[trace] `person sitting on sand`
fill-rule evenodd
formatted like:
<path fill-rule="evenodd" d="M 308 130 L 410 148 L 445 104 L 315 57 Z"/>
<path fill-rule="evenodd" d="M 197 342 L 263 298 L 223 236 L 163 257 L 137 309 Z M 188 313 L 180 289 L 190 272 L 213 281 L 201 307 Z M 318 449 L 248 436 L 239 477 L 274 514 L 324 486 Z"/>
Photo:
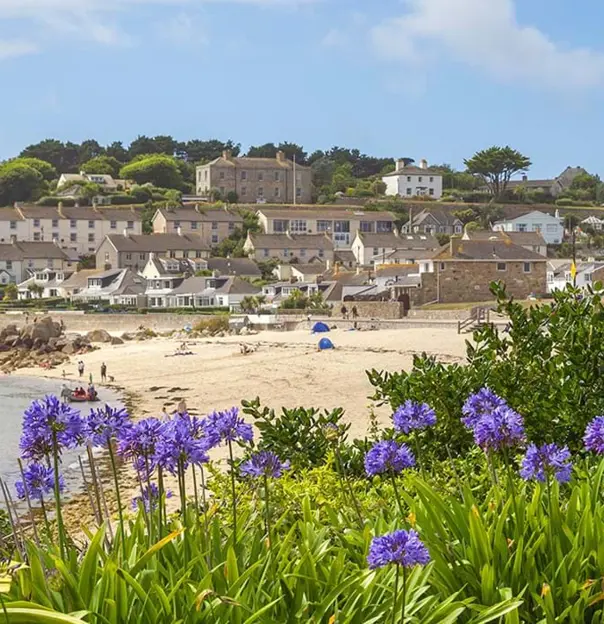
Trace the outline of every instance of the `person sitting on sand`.
<path fill-rule="evenodd" d="M 183 415 L 187 413 L 187 407 L 184 398 L 178 403 L 177 408 L 177 413 L 182 416 Z"/>

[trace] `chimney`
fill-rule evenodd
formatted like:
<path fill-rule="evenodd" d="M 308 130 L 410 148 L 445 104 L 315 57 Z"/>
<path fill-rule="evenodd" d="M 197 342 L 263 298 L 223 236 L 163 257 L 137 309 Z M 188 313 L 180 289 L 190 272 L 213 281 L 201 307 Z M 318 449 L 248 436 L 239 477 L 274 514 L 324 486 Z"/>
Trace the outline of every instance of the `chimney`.
<path fill-rule="evenodd" d="M 276 154 L 276 160 L 280 163 L 286 162 L 285 161 L 286 159 L 285 154 L 282 150 L 278 150 Z"/>
<path fill-rule="evenodd" d="M 396 171 L 400 171 L 405 168 L 405 163 L 404 159 L 397 159 L 395 162 Z"/>
<path fill-rule="evenodd" d="M 331 269 L 332 264 L 330 259 L 327 259 L 326 262 L 326 270 L 328 271 L 332 270 Z"/>
<path fill-rule="evenodd" d="M 426 159 L 421 159 L 419 165 L 420 168 L 423 169 L 427 169 L 428 167 L 428 163 Z"/>
<path fill-rule="evenodd" d="M 451 256 L 454 256 L 456 242 L 461 240 L 462 239 L 458 236 L 451 236 L 449 244 L 449 249 Z"/>
<path fill-rule="evenodd" d="M 63 210 L 63 203 L 59 201 L 57 209 L 58 213 L 61 218 L 65 218 L 65 216 Z"/>
<path fill-rule="evenodd" d="M 125 228 L 123 231 L 123 236 L 126 238 L 128 238 L 129 234 L 128 235 L 128 230 Z"/>
<path fill-rule="evenodd" d="M 197 213 L 200 213 L 200 207 L 198 203 L 196 203 L 194 208 Z"/>
<path fill-rule="evenodd" d="M 176 228 L 176 229 L 178 236 L 182 236 L 182 229 L 180 226 Z"/>
<path fill-rule="evenodd" d="M 230 160 L 231 158 L 231 151 L 229 150 L 223 150 L 222 154 L 222 158 L 226 160 Z"/>
<path fill-rule="evenodd" d="M 10 236 L 10 240 L 11 244 L 16 246 L 17 242 L 17 236 L 13 234 L 13 235 Z"/>
<path fill-rule="evenodd" d="M 523 174 L 522 177 L 522 181 L 524 182 L 528 181 L 528 177 L 527 174 Z"/>

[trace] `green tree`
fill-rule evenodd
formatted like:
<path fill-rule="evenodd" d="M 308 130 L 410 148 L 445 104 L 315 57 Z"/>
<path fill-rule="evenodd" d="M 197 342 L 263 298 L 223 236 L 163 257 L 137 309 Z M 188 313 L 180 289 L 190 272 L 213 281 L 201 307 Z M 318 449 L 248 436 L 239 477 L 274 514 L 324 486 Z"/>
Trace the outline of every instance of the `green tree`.
<path fill-rule="evenodd" d="M 87 162 L 104 154 L 105 150 L 97 141 L 93 139 L 89 139 L 81 143 L 78 149 L 78 160 L 80 164 Z"/>
<path fill-rule="evenodd" d="M 3 299 L 6 301 L 16 300 L 18 296 L 18 289 L 15 283 L 10 283 L 5 286 Z"/>
<path fill-rule="evenodd" d="M 80 169 L 86 173 L 93 174 L 101 174 L 110 175 L 115 178 L 118 177 L 120 169 L 122 165 L 118 159 L 114 157 L 105 155 L 101 155 L 93 158 L 80 166 Z"/>
<path fill-rule="evenodd" d="M 372 189 L 374 195 L 379 196 L 380 196 L 384 195 L 387 189 L 387 185 L 383 181 L 378 179 L 374 181 L 371 185 L 371 189 Z"/>
<path fill-rule="evenodd" d="M 105 155 L 117 159 L 121 163 L 126 163 L 128 160 L 128 152 L 121 141 L 117 141 L 110 144 L 105 150 Z"/>
<path fill-rule="evenodd" d="M 238 203 L 238 196 L 236 192 L 234 191 L 229 191 L 226 196 L 226 199 L 227 203 L 233 204 Z"/>
<path fill-rule="evenodd" d="M 25 158 L 21 157 L 9 161 L 10 163 L 24 165 L 31 167 L 40 173 L 45 181 L 49 182 L 58 178 L 57 171 L 53 165 L 43 160 L 36 158 Z"/>
<path fill-rule="evenodd" d="M 204 141 L 195 139 L 185 143 L 182 149 L 183 154 L 185 159 L 190 162 L 204 164 L 213 160 L 221 156 L 224 151 L 230 151 L 233 156 L 238 156 L 240 152 L 240 144 L 236 144 L 231 140 L 224 142 L 215 139 Z"/>
<path fill-rule="evenodd" d="M 143 155 L 156 154 L 165 154 L 169 156 L 174 156 L 181 146 L 173 137 L 161 135 L 151 138 L 143 135 L 137 137 L 130 145 L 128 151 L 130 159 Z"/>
<path fill-rule="evenodd" d="M 52 164 L 59 173 L 74 173 L 78 171 L 79 157 L 79 150 L 78 146 L 70 142 L 64 143 L 55 139 L 47 139 L 36 144 L 31 145 L 27 147 L 21 152 L 20 157 L 41 159 Z"/>
<path fill-rule="evenodd" d="M 28 289 L 31 294 L 32 298 L 38 298 L 38 299 L 42 298 L 42 297 L 44 290 L 43 286 L 39 284 L 33 283 L 28 286 Z"/>
<path fill-rule="evenodd" d="M 41 173 L 34 168 L 26 164 L 22 164 L 18 160 L 3 164 L 0 168 L 0 205 L 7 205 L 12 204 L 17 201 L 31 201 L 39 198 L 45 186 L 44 179 Z"/>
<path fill-rule="evenodd" d="M 532 164 L 529 158 L 508 146 L 502 147 L 495 146 L 478 152 L 472 158 L 464 160 L 468 173 L 479 176 L 484 180 L 494 198 L 500 197 L 505 191 L 511 178 L 514 174 L 528 170 Z"/>
<path fill-rule="evenodd" d="M 143 184 L 150 183 L 156 186 L 175 189 L 182 189 L 184 181 L 178 165 L 173 157 L 162 155 L 143 156 L 142 158 L 122 167 L 120 174 L 121 178 L 134 180 L 138 184 Z"/>

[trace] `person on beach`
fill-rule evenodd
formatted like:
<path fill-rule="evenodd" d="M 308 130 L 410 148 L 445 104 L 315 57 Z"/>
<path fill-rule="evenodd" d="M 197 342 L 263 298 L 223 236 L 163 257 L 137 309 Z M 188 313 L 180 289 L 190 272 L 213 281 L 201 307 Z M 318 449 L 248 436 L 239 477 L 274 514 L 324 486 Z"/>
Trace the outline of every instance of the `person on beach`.
<path fill-rule="evenodd" d="M 101 376 L 101 381 L 102 383 L 106 383 L 107 379 L 107 367 L 105 363 L 103 362 L 101 365 L 101 370 L 100 368 Z"/>
<path fill-rule="evenodd" d="M 182 415 L 186 414 L 187 410 L 185 399 L 184 398 L 178 403 L 177 408 L 177 414 L 182 416 Z"/>
<path fill-rule="evenodd" d="M 79 377 L 82 378 L 84 374 L 85 368 L 84 362 L 81 359 L 78 363 L 78 367 Z"/>
<path fill-rule="evenodd" d="M 347 319 L 348 313 L 348 311 L 345 305 L 344 304 L 341 308 L 341 314 L 343 319 Z"/>
<path fill-rule="evenodd" d="M 356 320 L 358 317 L 358 311 L 356 307 L 357 306 L 353 306 L 351 311 L 353 320 Z"/>

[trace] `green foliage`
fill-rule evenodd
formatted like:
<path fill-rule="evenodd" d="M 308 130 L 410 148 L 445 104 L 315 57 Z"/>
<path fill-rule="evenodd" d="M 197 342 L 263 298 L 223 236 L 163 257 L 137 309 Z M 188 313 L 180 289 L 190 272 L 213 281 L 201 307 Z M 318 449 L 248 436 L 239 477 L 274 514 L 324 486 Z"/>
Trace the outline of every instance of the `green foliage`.
<path fill-rule="evenodd" d="M 120 170 L 123 165 L 117 158 L 105 155 L 100 155 L 84 163 L 80 167 L 81 171 L 89 174 L 110 175 L 115 178 L 117 178 Z"/>
<path fill-rule="evenodd" d="M 280 307 L 284 309 L 298 309 L 303 310 L 310 309 L 315 310 L 322 309 L 326 307 L 323 297 L 320 291 L 307 295 L 296 288 L 289 296 L 282 301 Z"/>
<path fill-rule="evenodd" d="M 8 162 L 10 163 L 28 166 L 38 171 L 46 182 L 50 182 L 58 177 L 55 167 L 43 160 L 36 158 L 17 158 Z"/>
<path fill-rule="evenodd" d="M 4 291 L 3 300 L 6 301 L 12 301 L 17 300 L 18 294 L 18 290 L 17 285 L 13 283 L 9 283 L 4 287 Z"/>
<path fill-rule="evenodd" d="M 512 176 L 517 173 L 528 170 L 532 163 L 529 158 L 508 146 L 502 147 L 495 146 L 478 152 L 471 158 L 464 161 L 469 174 L 481 176 L 493 195 L 497 198 L 504 193 Z"/>
<path fill-rule="evenodd" d="M 177 189 L 182 189 L 184 181 L 181 171 L 175 159 L 171 157 L 163 155 L 151 155 L 142 158 L 123 167 L 120 172 L 120 177 L 126 179 L 132 179 L 138 184 L 150 183 L 156 186 Z"/>
<path fill-rule="evenodd" d="M 226 202 L 232 204 L 238 203 L 239 199 L 237 193 L 234 191 L 229 191 L 226 195 Z"/>
<path fill-rule="evenodd" d="M 415 358 L 412 371 L 396 373 L 372 371 L 368 374 L 375 391 L 374 400 L 389 403 L 393 409 L 408 399 L 427 401 L 436 409 L 439 419 L 438 425 L 426 434 L 428 441 L 435 440 L 434 451 L 445 458 L 447 447 L 455 453 L 462 453 L 471 445 L 471 438 L 460 421 L 463 402 L 470 393 L 486 385 L 502 396 L 524 417 L 529 438 L 536 442 L 555 441 L 576 450 L 581 448 L 585 427 L 592 418 L 604 412 L 604 353 L 597 345 L 604 344 L 604 311 L 602 305 L 604 290 L 599 282 L 585 294 L 571 288 L 555 292 L 553 302 L 526 307 L 508 299 L 504 287 L 494 284 L 491 289 L 498 300 L 497 310 L 510 319 L 509 331 L 502 333 L 490 325 L 474 333 L 473 343 L 467 342 L 466 364 L 444 365 L 425 355 Z"/>
<path fill-rule="evenodd" d="M 17 201 L 27 201 L 34 200 L 40 197 L 45 187 L 44 177 L 36 168 L 22 162 L 22 158 L 7 162 L 0 165 L 0 205 L 10 205 Z"/>

